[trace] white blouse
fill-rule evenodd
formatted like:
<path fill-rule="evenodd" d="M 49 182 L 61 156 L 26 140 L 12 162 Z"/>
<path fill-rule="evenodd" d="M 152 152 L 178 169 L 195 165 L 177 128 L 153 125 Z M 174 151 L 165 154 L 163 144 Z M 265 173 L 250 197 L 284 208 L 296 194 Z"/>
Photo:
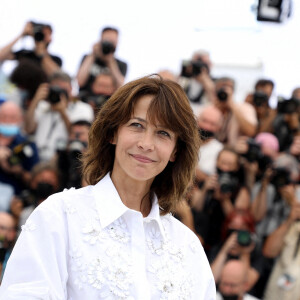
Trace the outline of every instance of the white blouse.
<path fill-rule="evenodd" d="M 109 176 L 109 174 L 94 186 L 88 186 L 77 190 L 73 189 L 52 195 L 35 209 L 25 224 L 7 265 L 0 291 L 0 299 L 39 299 L 48 300 L 139 299 L 143 300 L 152 299 L 201 299 L 210 300 L 216 298 L 215 285 L 210 267 L 202 247 L 196 235 L 185 226 L 169 214 L 165 216 L 160 216 L 158 202 L 154 199 L 150 213 L 145 219 L 140 212 L 130 209 L 123 204 Z"/>

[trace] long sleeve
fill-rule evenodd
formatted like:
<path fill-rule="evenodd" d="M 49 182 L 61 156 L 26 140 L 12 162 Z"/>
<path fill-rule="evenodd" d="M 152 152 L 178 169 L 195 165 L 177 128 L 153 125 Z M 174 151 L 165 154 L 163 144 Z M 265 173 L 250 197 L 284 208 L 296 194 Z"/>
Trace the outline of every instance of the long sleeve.
<path fill-rule="evenodd" d="M 41 204 L 30 216 L 25 225 L 22 226 L 22 232 L 8 261 L 1 287 L 0 288 L 0 300 L 19 299 L 30 299 L 54 300 L 67 299 L 66 284 L 68 276 L 67 271 L 67 240 L 66 227 L 63 213 L 58 200 L 50 198 Z"/>

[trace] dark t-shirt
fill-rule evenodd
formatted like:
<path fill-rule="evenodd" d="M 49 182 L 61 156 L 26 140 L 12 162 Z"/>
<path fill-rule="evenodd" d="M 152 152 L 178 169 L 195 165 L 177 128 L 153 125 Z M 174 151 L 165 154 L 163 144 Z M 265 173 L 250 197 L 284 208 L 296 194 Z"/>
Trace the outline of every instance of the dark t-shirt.
<path fill-rule="evenodd" d="M 35 54 L 35 51 L 23 49 L 13 53 L 16 60 L 20 61 L 23 59 L 28 59 L 35 62 L 40 65 L 41 63 L 41 58 Z M 49 54 L 52 60 L 60 67 L 62 67 L 62 60 L 60 57 Z"/>
<path fill-rule="evenodd" d="M 80 88 L 80 92 L 81 91 L 91 92 L 91 86 L 96 76 L 108 70 L 108 68 L 105 62 L 99 58 L 97 58 L 94 62 L 90 70 L 90 73 L 87 81 L 85 85 Z M 115 61 L 116 59 L 117 64 L 122 75 L 125 76 L 127 72 L 127 63 L 124 62 L 116 58 Z M 82 59 L 81 63 L 81 65 L 87 56 L 86 54 Z"/>
<path fill-rule="evenodd" d="M 27 171 L 31 171 L 31 170 L 39 161 L 38 151 L 35 143 L 29 142 L 26 137 L 22 136 L 19 133 L 8 147 L 17 153 L 17 158 L 15 159 L 10 158 L 12 162 L 16 162 L 16 159 L 19 159 L 23 169 Z M 12 186 L 14 190 L 15 194 L 19 194 L 26 186 L 24 184 L 21 179 L 12 174 L 8 173 L 0 168 L 0 182 L 8 184 Z M 29 145 L 24 151 L 20 151 L 19 147 L 15 148 L 20 145 Z M 25 155 L 22 153 L 26 153 Z"/>

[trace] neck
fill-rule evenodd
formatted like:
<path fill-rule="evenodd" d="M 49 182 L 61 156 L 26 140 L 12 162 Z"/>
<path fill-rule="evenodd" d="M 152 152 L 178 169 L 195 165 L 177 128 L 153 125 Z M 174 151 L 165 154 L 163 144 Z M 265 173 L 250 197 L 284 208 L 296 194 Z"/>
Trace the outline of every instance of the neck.
<path fill-rule="evenodd" d="M 149 195 L 151 183 L 147 182 L 134 181 L 129 178 L 120 177 L 116 173 L 112 172 L 111 177 L 112 182 L 113 182 L 124 205 L 133 210 L 140 211 L 145 218 L 150 212 L 152 203 Z"/>

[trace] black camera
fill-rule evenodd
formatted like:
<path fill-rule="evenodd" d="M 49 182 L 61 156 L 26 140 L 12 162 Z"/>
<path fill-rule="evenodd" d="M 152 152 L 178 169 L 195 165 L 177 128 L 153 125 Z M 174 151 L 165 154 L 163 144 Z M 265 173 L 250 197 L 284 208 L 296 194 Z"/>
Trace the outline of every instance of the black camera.
<path fill-rule="evenodd" d="M 194 61 L 190 60 L 184 60 L 182 63 L 181 76 L 189 78 L 196 76 L 200 74 L 201 74 L 202 70 L 205 69 L 208 71 L 209 71 L 208 65 L 205 63 L 200 59 Z"/>
<path fill-rule="evenodd" d="M 250 246 L 252 242 L 252 237 L 250 232 L 246 230 L 237 230 L 237 241 L 240 246 L 245 247 Z"/>
<path fill-rule="evenodd" d="M 31 23 L 33 27 L 33 36 L 35 41 L 39 42 L 44 40 L 45 36 L 43 31 L 45 26 L 45 24 L 37 23 L 36 23 L 32 21 L 31 22 Z"/>
<path fill-rule="evenodd" d="M 56 104 L 56 103 L 60 102 L 60 98 L 63 93 L 68 99 L 68 94 L 66 90 L 61 88 L 57 86 L 50 86 L 48 96 L 46 100 L 52 104 Z"/>
<path fill-rule="evenodd" d="M 109 41 L 103 40 L 105 41 L 101 41 L 102 53 L 105 55 L 107 55 L 111 53 L 114 53 L 116 49 L 114 45 L 114 44 Z"/>
<path fill-rule="evenodd" d="M 256 143 L 254 139 L 250 138 L 247 141 L 248 147 L 248 151 L 244 154 L 243 155 L 249 162 L 253 162 L 258 161 L 263 158 L 263 153 L 262 153 L 260 144 Z"/>
<path fill-rule="evenodd" d="M 80 97 L 82 101 L 91 104 L 92 102 L 96 108 L 100 108 L 110 97 L 109 95 L 82 95 L 84 96 Z"/>
<path fill-rule="evenodd" d="M 268 103 L 269 98 L 268 98 L 267 94 L 264 93 L 259 91 L 256 91 L 253 95 L 253 102 L 254 106 L 259 107 L 265 104 L 269 104 Z"/>
<path fill-rule="evenodd" d="M 223 102 L 227 101 L 228 97 L 228 95 L 226 91 L 222 88 L 220 88 L 217 92 L 217 97 L 219 101 Z"/>
<path fill-rule="evenodd" d="M 81 166 L 80 157 L 83 151 L 87 148 L 87 143 L 83 142 L 78 139 L 68 141 L 70 142 L 66 143 L 62 141 L 57 145 L 58 163 L 58 167 L 62 174 L 61 179 L 62 186 L 69 188 L 71 187 L 80 188 L 82 179 L 81 172 Z"/>
<path fill-rule="evenodd" d="M 287 114 L 293 114 L 291 113 L 297 112 L 299 105 L 299 100 L 297 99 L 292 98 L 290 99 L 286 99 L 282 97 L 278 97 L 277 108 L 278 113 Z"/>
<path fill-rule="evenodd" d="M 277 189 L 292 183 L 290 176 L 290 173 L 286 168 L 282 167 L 274 167 L 272 170 L 272 174 L 271 178 L 270 183 L 272 183 Z"/>
<path fill-rule="evenodd" d="M 220 188 L 221 193 L 225 193 L 234 192 L 238 185 L 238 178 L 233 176 L 228 172 L 221 172 L 218 177 L 218 180 Z"/>
<path fill-rule="evenodd" d="M 24 143 L 16 146 L 12 149 L 12 155 L 8 157 L 8 162 L 11 166 L 20 165 L 24 159 L 32 157 L 34 154 L 34 152 L 32 146 L 28 143 Z"/>

